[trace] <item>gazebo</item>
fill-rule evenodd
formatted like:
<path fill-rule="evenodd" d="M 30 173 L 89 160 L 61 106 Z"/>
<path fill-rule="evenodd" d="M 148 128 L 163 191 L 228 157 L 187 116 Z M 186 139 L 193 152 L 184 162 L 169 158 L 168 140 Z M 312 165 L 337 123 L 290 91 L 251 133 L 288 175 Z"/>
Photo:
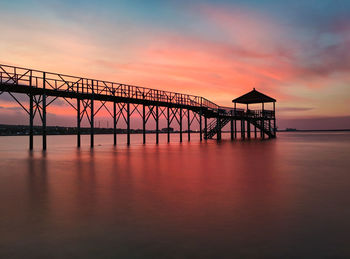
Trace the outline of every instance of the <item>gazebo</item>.
<path fill-rule="evenodd" d="M 253 88 L 253 90 L 233 100 L 234 106 L 235 111 L 240 111 L 237 108 L 237 104 L 246 104 L 246 110 L 241 112 L 243 112 L 241 119 L 241 130 L 242 138 L 246 137 L 245 136 L 245 120 L 247 125 L 247 137 L 250 138 L 250 124 L 253 124 L 255 127 L 255 138 L 256 136 L 256 128 L 260 129 L 261 137 L 264 138 L 266 133 L 270 138 L 276 138 L 276 128 L 275 107 L 276 99 L 268 96 L 260 92 Z M 249 110 L 249 104 L 257 104 L 261 103 L 262 110 Z M 266 110 L 264 106 L 265 103 L 273 103 L 273 110 Z M 273 120 L 273 128 L 271 123 Z"/>

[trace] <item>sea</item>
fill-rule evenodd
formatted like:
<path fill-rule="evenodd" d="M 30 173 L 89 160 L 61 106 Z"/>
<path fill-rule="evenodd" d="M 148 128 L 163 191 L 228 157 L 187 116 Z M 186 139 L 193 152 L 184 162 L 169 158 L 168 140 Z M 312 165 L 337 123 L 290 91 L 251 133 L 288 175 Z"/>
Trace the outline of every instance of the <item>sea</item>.
<path fill-rule="evenodd" d="M 142 145 L 142 135 L 131 134 L 131 146 L 126 146 L 126 135 L 118 135 L 118 144 L 113 146 L 113 135 L 95 135 L 95 148 L 89 148 L 89 136 L 82 136 L 82 147 L 77 149 L 75 136 L 48 136 L 48 148 L 46 152 L 41 151 L 41 137 L 36 135 L 34 152 L 28 151 L 28 136 L 18 136 L 0 137 L 0 258 L 350 258 L 350 132 L 285 132 L 270 140 L 251 139 L 230 141 L 230 135 L 225 133 L 222 141 L 210 140 L 200 142 L 198 134 L 191 134 L 191 142 L 184 133 L 184 141 L 180 143 L 178 134 L 171 134 L 171 142 L 167 143 L 165 134 L 160 135 L 160 144 L 155 144 L 155 135 L 147 134 L 147 145 Z"/>

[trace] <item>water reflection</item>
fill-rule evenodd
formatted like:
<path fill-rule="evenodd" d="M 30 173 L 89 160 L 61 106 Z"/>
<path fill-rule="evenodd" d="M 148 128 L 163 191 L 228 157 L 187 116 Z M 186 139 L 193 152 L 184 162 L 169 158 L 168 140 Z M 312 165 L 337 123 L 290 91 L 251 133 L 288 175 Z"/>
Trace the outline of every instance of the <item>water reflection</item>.
<path fill-rule="evenodd" d="M 0 176 L 0 209 L 5 212 L 0 214 L 0 245 L 0 256 L 6 258 L 12 255 L 23 257 L 28 254 L 44 257 L 54 254 L 58 257 L 120 257 L 124 258 L 155 257 L 179 258 L 190 257 L 257 257 L 261 255 L 274 257 L 330 254 L 336 255 L 334 247 L 338 248 L 342 255 L 349 255 L 349 249 L 340 242 L 350 236 L 336 230 L 349 227 L 347 216 L 350 212 L 345 206 L 340 207 L 332 206 L 332 212 L 326 211 L 322 200 L 330 204 L 333 196 L 339 204 L 346 204 L 349 200 L 345 194 L 349 187 L 349 175 L 344 173 L 350 162 L 341 154 L 349 154 L 349 146 L 341 143 L 350 143 L 348 135 L 339 138 L 339 146 L 332 143 L 321 148 L 314 136 L 305 147 L 307 139 L 295 141 L 283 136 L 276 140 L 263 142 L 254 140 L 242 142 L 238 141 L 175 143 L 159 145 L 138 145 L 115 147 L 104 145 L 97 147 L 93 150 L 58 147 L 45 153 L 35 152 L 31 154 L 4 152 L 0 165 L 2 169 Z M 337 182 L 329 178 L 330 169 L 324 161 L 323 167 L 316 167 L 320 157 L 325 160 L 330 148 L 339 152 L 339 166 L 334 173 L 343 180 Z M 324 227 L 340 245 L 326 246 L 330 241 L 326 236 L 318 234 Z M 314 248 L 322 245 L 318 252 L 311 250 L 310 245 Z M 306 243 L 306 237 L 314 241 Z M 306 150 L 300 149 L 300 142 Z"/>

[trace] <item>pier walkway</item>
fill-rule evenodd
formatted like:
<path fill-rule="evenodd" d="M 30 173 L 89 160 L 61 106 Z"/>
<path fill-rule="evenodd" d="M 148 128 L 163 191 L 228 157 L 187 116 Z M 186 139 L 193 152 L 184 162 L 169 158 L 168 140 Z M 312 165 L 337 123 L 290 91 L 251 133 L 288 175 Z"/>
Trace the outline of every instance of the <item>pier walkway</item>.
<path fill-rule="evenodd" d="M 29 116 L 29 148 L 33 150 L 33 128 L 34 116 L 39 115 L 42 126 L 43 150 L 47 148 L 46 137 L 47 133 L 46 128 L 47 107 L 58 98 L 65 100 L 76 112 L 77 117 L 77 146 L 81 146 L 81 123 L 84 117 L 90 122 L 90 146 L 94 147 L 94 118 L 101 109 L 106 109 L 113 119 L 114 146 L 117 144 L 117 125 L 120 120 L 124 120 L 127 128 L 127 143 L 130 144 L 130 127 L 131 115 L 135 113 L 141 116 L 143 128 L 143 142 L 146 143 L 146 125 L 151 117 L 155 120 L 156 127 L 155 131 L 157 144 L 159 140 L 159 117 L 164 117 L 167 122 L 167 129 L 168 141 L 170 141 L 170 130 L 172 123 L 178 122 L 180 141 L 183 141 L 183 133 L 187 133 L 189 141 L 191 136 L 191 125 L 197 121 L 199 128 L 200 140 L 214 138 L 221 139 L 221 131 L 226 124 L 231 123 L 231 140 L 237 138 L 238 128 L 236 122 L 240 122 L 241 139 L 251 138 L 251 126 L 254 127 L 255 138 L 259 130 L 261 138 L 276 138 L 275 100 L 255 90 L 234 100 L 235 108 L 223 107 L 216 104 L 203 97 L 172 92 L 119 83 L 54 73 L 0 64 L 0 95 L 6 92 L 22 107 Z M 24 105 L 13 93 L 20 93 L 28 96 L 29 105 Z M 250 110 L 248 105 L 252 103 L 262 103 L 262 110 Z M 265 110 L 263 105 L 268 102 L 273 102 L 273 110 Z M 247 104 L 247 109 L 236 109 L 236 103 Z M 113 103 L 113 109 L 108 108 L 107 103 Z M 184 131 L 183 120 L 187 127 Z M 47 97 L 52 97 L 50 101 Z"/>

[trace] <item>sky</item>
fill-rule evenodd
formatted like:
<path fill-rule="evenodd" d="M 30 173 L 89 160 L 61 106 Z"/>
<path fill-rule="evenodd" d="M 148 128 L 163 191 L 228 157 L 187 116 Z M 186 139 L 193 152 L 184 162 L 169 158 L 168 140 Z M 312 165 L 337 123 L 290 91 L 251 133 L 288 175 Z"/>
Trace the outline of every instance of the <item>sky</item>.
<path fill-rule="evenodd" d="M 231 106 L 233 99 L 255 88 L 277 100 L 278 128 L 323 129 L 350 128 L 350 0 L 302 0 L 286 1 L 268 0 L 166 1 L 148 0 L 121 1 L 103 0 L 98 1 L 36 0 L 1 0 L 0 5 L 1 34 L 0 39 L 0 63 L 112 81 L 202 96 L 220 105 Z M 0 124 L 27 124 L 28 117 L 7 93 L 0 95 Z M 52 125 L 75 125 L 75 111 L 58 101 L 49 110 L 48 123 Z M 108 115 L 101 113 L 101 121 Z M 27 98 L 19 97 L 23 102 L 27 102 Z"/>

